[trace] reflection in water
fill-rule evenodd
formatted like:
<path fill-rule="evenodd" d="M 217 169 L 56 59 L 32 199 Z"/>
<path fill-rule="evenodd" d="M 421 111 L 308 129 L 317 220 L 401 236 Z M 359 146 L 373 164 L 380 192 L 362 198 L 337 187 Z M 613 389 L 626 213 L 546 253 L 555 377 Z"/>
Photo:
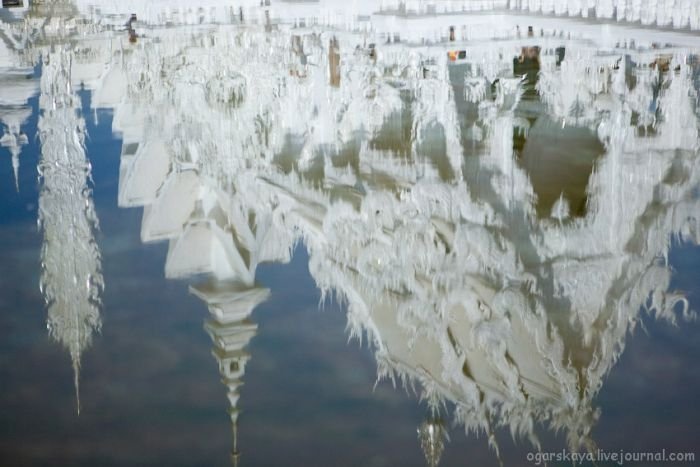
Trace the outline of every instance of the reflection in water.
<path fill-rule="evenodd" d="M 19 158 L 22 147 L 28 143 L 28 139 L 20 127 L 26 122 L 31 114 L 31 110 L 26 105 L 26 99 L 35 93 L 34 83 L 26 79 L 26 75 L 31 70 L 13 70 L 3 74 L 0 83 L 4 92 L 0 100 L 0 121 L 5 129 L 0 141 L 0 147 L 7 148 L 10 153 L 15 182 L 15 188 L 19 192 L 19 172 L 20 162 Z"/>
<path fill-rule="evenodd" d="M 448 435 L 443 421 L 436 417 L 432 417 L 421 424 L 418 429 L 418 434 L 421 446 L 425 456 L 428 467 L 437 467 L 440 461 L 444 448 L 444 442 Z"/>
<path fill-rule="evenodd" d="M 99 311 L 100 292 L 103 287 L 100 253 L 94 237 L 98 222 L 88 185 L 91 169 L 84 150 L 85 123 L 77 114 L 81 104 L 71 85 L 71 52 L 58 45 L 55 50 L 45 55 L 42 66 L 40 106 L 42 110 L 39 125 L 41 144 L 41 157 L 39 167 L 42 183 L 39 199 L 39 222 L 44 234 L 41 257 L 42 263 L 41 287 L 48 309 L 47 327 L 50 335 L 69 351 L 73 366 L 78 414 L 81 410 L 78 387 L 81 356 L 91 342 L 93 333 L 100 330 L 101 323 Z"/>
<path fill-rule="evenodd" d="M 673 234 L 698 242 L 696 99 L 686 52 L 672 53 L 672 69 L 644 83 L 648 53 L 624 50 L 614 57 L 599 56 L 594 48 L 569 42 L 565 60 L 559 51 L 532 58 L 540 68 L 532 82 L 515 77 L 520 60 L 507 67 L 509 45 L 467 48 L 462 62 L 451 65 L 440 48 L 416 52 L 390 46 L 375 62 L 351 40 L 326 52 L 314 34 L 248 32 L 210 35 L 211 46 L 188 42 L 184 57 L 171 40 L 149 44 L 127 60 L 134 62 L 112 72 L 153 76 L 146 81 L 125 77 L 134 97 L 117 109 L 117 121 L 147 121 L 146 130 L 119 127 L 135 151 L 124 155 L 120 188 L 122 205 L 144 204 L 143 239 L 171 238 L 165 274 L 172 277 L 208 272 L 220 279 L 252 283 L 257 262 L 287 260 L 291 245 L 300 238 L 310 252 L 310 272 L 323 292 L 336 294 L 347 303 L 350 330 L 354 336 L 368 336 L 375 347 L 380 376 L 419 383 L 430 406 L 437 410 L 449 402 L 466 431 L 485 432 L 497 453 L 496 430 L 502 426 L 540 446 L 533 427 L 540 423 L 566 432 L 570 449 L 594 449 L 591 430 L 599 414 L 592 401 L 644 309 L 673 321 L 677 304 L 688 314 L 684 297 L 667 292 L 671 273 L 663 261 Z M 585 210 L 570 218 L 563 192 L 551 216 L 537 214 L 538 194 L 533 190 L 532 177 L 514 149 L 515 132 L 524 134 L 523 155 L 531 142 L 555 133 L 564 145 L 582 138 L 566 129 L 570 117 L 602 152 L 582 187 Z M 242 71 L 235 105 L 214 105 L 203 98 L 212 77 L 239 73 L 239 63 L 256 72 Z M 419 430 L 428 463 L 436 464 L 443 448 L 442 425 L 427 421 Z M 639 101 L 660 108 L 653 134 L 640 128 L 631 108 Z M 329 79 L 307 64 L 337 57 L 341 56 L 340 80 Z M 456 78 L 461 68 L 469 84 L 486 79 L 485 90 L 476 94 Z M 483 53 L 507 63 L 488 62 L 495 74 L 488 75 L 478 68 Z M 214 57 L 235 57 L 213 69 L 195 66 Z M 263 44 L 274 45 L 272 55 L 254 53 Z M 369 120 L 353 117 L 352 108 L 365 109 Z M 189 74 L 170 73 L 172 59 Z M 410 144 L 405 152 L 402 127 L 409 127 Z M 582 77 L 573 83 L 566 78 L 575 68 Z M 636 87 L 628 86 L 628 75 L 638 77 Z"/>
<path fill-rule="evenodd" d="M 262 22 L 204 29 L 150 28 L 133 44 L 140 22 L 158 24 L 154 10 L 141 11 L 107 53 L 84 56 L 100 72 L 93 76 L 93 105 L 115 109 L 114 128 L 123 138 L 119 183 L 119 206 L 144 206 L 141 236 L 144 241 L 169 240 L 165 275 L 177 279 L 206 273 L 209 280 L 190 289 L 208 305 L 212 317 L 206 324 L 228 395 L 233 433 L 232 462 L 239 463 L 237 433 L 239 388 L 249 355 L 243 350 L 258 329 L 248 318 L 269 293 L 254 283 L 258 263 L 289 261 L 294 244 L 302 241 L 309 253 L 309 271 L 324 295 L 337 295 L 346 305 L 350 335 L 371 340 L 381 377 L 419 385 L 432 415 L 418 430 L 428 465 L 438 465 L 447 433 L 439 413 L 449 408 L 466 432 L 485 433 L 498 456 L 497 429 L 505 428 L 540 448 L 535 425 L 565 432 L 570 450 L 595 449 L 591 431 L 600 414 L 593 401 L 644 311 L 668 320 L 691 316 L 684 296 L 669 291 L 671 273 L 666 260 L 671 238 L 700 242 L 697 72 L 693 37 L 668 35 L 680 45 L 660 46 L 652 32 L 629 41 L 631 30 L 612 27 L 601 45 L 584 23 L 564 38 L 560 25 L 542 20 L 535 28 L 505 19 L 506 31 L 448 29 L 431 15 L 415 18 L 415 31 L 425 36 L 407 46 L 380 14 L 363 22 L 325 19 L 342 29 L 330 34 L 323 28 L 269 21 L 282 10 L 249 8 Z M 45 234 L 43 284 L 49 307 L 49 329 L 70 351 L 77 377 L 80 356 L 99 324 L 100 261 L 93 234 L 97 221 L 87 187 L 90 171 L 82 145 L 84 126 L 76 114 L 79 103 L 70 89 L 70 52 L 58 50 L 46 55 L 42 72 L 42 187 L 40 215 Z M 658 24 L 690 24 L 688 8 Z M 446 41 L 434 40 L 439 30 L 451 32 Z M 524 9 L 554 8 L 514 2 Z M 499 40 L 458 42 L 468 37 Z M 243 22 L 243 10 L 230 21 Z"/>
<path fill-rule="evenodd" d="M 15 47 L 21 44 L 16 35 L 18 28 L 12 26 L 8 23 L 0 23 L 0 28 L 3 40 L 0 44 L 0 90 L 0 121 L 3 131 L 0 137 L 0 147 L 7 148 L 10 154 L 14 174 L 16 191 L 19 191 L 19 184 L 18 175 L 20 164 L 20 156 L 22 147 L 28 143 L 28 137 L 21 128 L 27 121 L 32 113 L 26 102 L 37 92 L 37 81 L 28 79 L 32 72 L 31 67 L 26 66 L 22 57 L 13 54 L 7 43 Z"/>
<path fill-rule="evenodd" d="M 226 385 L 228 390 L 227 394 L 230 406 L 229 413 L 233 429 L 233 438 L 231 459 L 234 466 L 238 466 L 241 454 L 238 449 L 237 434 L 239 412 L 238 408 L 239 390 L 245 370 L 245 365 L 250 356 L 244 349 L 257 331 L 257 326 L 248 319 L 255 307 L 267 299 L 269 295 L 269 290 L 260 288 L 243 286 L 239 283 L 214 282 L 193 287 L 191 291 L 208 304 L 212 318 L 206 322 L 205 327 L 211 338 L 214 345 L 213 354 L 218 362 L 222 381 Z"/>

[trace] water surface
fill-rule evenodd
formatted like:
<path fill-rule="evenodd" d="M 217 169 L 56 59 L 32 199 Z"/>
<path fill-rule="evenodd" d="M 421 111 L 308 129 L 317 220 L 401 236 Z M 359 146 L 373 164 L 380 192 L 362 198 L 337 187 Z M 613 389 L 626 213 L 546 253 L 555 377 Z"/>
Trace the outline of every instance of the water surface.
<path fill-rule="evenodd" d="M 695 318 L 700 273 L 700 168 L 698 146 L 699 43 L 692 8 L 650 18 L 630 12 L 611 21 L 601 6 L 597 19 L 506 12 L 486 6 L 470 12 L 307 4 L 223 6 L 213 0 L 200 8 L 52 2 L 3 11 L 0 56 L 0 237 L 4 259 L 0 264 L 0 457 L 3 465 L 534 465 L 533 453 L 663 452 L 696 453 L 698 327 Z M 624 465 L 677 465 L 644 460 Z"/>

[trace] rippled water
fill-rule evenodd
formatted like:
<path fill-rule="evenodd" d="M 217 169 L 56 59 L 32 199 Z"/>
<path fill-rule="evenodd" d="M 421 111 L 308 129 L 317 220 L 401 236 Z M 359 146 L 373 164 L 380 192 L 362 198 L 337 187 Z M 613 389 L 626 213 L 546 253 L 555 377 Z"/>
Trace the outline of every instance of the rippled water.
<path fill-rule="evenodd" d="M 590 456 L 582 465 L 620 465 L 610 455 L 628 456 L 624 465 L 694 465 L 657 456 L 695 455 L 697 447 L 697 296 L 700 279 L 700 156 L 699 147 L 700 11 L 690 2 L 538 2 L 475 1 L 410 3 L 398 2 L 245 2 L 233 6 L 214 0 L 196 4 L 63 1 L 6 7 L 0 10 L 0 236 L 3 254 L 0 269 L 0 465 L 403 465 L 562 465 L 572 465 L 555 454 Z"/>

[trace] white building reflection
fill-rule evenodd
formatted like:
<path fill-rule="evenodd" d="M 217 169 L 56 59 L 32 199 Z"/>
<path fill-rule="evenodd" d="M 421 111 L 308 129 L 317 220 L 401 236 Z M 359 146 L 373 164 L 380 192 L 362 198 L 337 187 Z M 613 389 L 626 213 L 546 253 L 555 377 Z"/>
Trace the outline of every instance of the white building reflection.
<path fill-rule="evenodd" d="M 307 4 L 242 5 L 239 10 L 165 8 L 156 3 L 137 13 L 139 40 L 125 34 L 108 37 L 113 47 L 91 57 L 93 106 L 114 108 L 114 129 L 123 139 L 119 184 L 119 206 L 144 208 L 141 236 L 144 241 L 169 240 L 165 274 L 173 279 L 207 273 L 210 281 L 191 290 L 208 305 L 213 318 L 206 324 L 228 393 L 234 437 L 232 460 L 237 464 L 238 391 L 249 355 L 243 350 L 257 328 L 247 319 L 268 294 L 254 282 L 258 263 L 289 261 L 293 246 L 301 241 L 309 252 L 309 269 L 320 290 L 344 299 L 351 335 L 372 341 L 381 378 L 418 383 L 432 410 L 448 407 L 467 432 L 485 433 L 498 454 L 497 430 L 504 427 L 539 447 L 535 425 L 565 431 L 570 449 L 595 449 L 591 431 L 599 415 L 594 399 L 644 312 L 672 321 L 690 315 L 684 297 L 669 290 L 671 272 L 666 260 L 672 239 L 700 242 L 697 72 L 697 37 L 685 33 L 606 26 L 603 36 L 599 26 L 539 16 L 500 16 L 499 28 L 485 29 L 485 16 L 433 16 L 441 2 L 382 2 L 379 12 L 360 1 L 353 11 L 318 3 L 324 13 L 314 16 Z M 507 3 L 513 8 L 545 13 L 594 15 L 635 22 L 696 27 L 694 5 L 675 2 L 679 10 L 640 12 L 642 2 L 568 2 L 564 12 L 545 0 Z M 421 438 L 429 464 L 437 465 L 443 447 L 439 423 L 422 425 Z M 89 281 L 79 322 L 97 327 L 93 282 Z M 89 278 L 99 277 L 99 254 L 92 248 L 75 254 Z M 92 232 L 93 208 L 85 209 L 85 168 L 76 193 L 82 197 L 79 232 Z M 167 21 L 177 24 L 236 22 L 192 29 L 150 27 Z M 99 13 L 77 3 L 96 23 Z M 65 128 L 82 128 L 75 120 Z"/>
<path fill-rule="evenodd" d="M 497 452 L 496 430 L 503 426 L 540 446 L 533 426 L 541 424 L 566 432 L 571 449 L 594 449 L 591 430 L 599 414 L 593 400 L 644 309 L 669 320 L 688 311 L 683 297 L 669 292 L 670 271 L 664 260 L 672 237 L 679 234 L 697 243 L 697 107 L 691 49 L 646 50 L 622 44 L 603 55 L 584 40 L 549 37 L 547 47 L 513 39 L 474 46 L 463 44 L 453 62 L 446 52 L 452 45 L 411 48 L 396 44 L 366 48 L 362 37 L 337 34 L 336 51 L 325 48 L 323 31 L 250 28 L 243 32 L 216 31 L 205 41 L 187 38 L 182 46 L 174 38 L 146 44 L 112 73 L 123 73 L 130 98 L 116 107 L 116 122 L 126 141 L 120 180 L 120 204 L 144 205 L 143 240 L 170 238 L 165 274 L 174 278 L 204 271 L 221 280 L 253 285 L 255 264 L 288 259 L 293 242 L 303 241 L 310 254 L 310 270 L 319 287 L 346 300 L 351 333 L 369 338 L 375 347 L 380 377 L 418 381 L 433 408 L 449 402 L 466 431 L 485 432 Z M 560 194 L 551 214 L 537 210 L 540 194 L 531 182 L 540 166 L 528 166 L 528 145 L 556 137 L 567 145 L 558 156 L 576 152 L 576 144 L 599 147 L 580 192 L 569 195 L 584 203 L 564 209 L 568 196 Z M 513 78 L 513 63 L 524 46 L 537 48 L 537 84 Z M 207 98 L 207 84 L 219 77 L 234 76 L 227 100 Z M 321 65 L 340 53 L 340 79 L 334 81 Z M 427 459 L 434 464 L 442 448 L 434 439 Z M 650 107 L 656 106 L 651 129 L 641 123 Z M 476 94 L 464 90 L 481 79 L 487 84 Z M 202 66 L 221 56 L 232 58 L 216 67 Z M 144 122 L 132 129 L 121 122 Z M 567 57 L 557 57 L 553 49 L 563 49 Z"/>

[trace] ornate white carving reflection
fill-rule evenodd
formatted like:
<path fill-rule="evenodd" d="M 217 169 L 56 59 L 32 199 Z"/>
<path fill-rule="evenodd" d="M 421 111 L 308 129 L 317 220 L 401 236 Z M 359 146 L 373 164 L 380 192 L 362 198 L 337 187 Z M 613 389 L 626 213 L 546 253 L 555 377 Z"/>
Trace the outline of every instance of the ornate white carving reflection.
<path fill-rule="evenodd" d="M 119 185 L 119 206 L 143 206 L 142 240 L 169 240 L 165 272 L 167 277 L 212 276 L 209 289 L 192 289 L 208 304 L 214 320 L 208 325 L 235 415 L 245 346 L 256 330 L 245 319 L 266 294 L 255 285 L 256 267 L 262 262 L 286 262 L 299 241 L 309 250 L 309 270 L 323 294 L 335 294 L 346 303 L 350 334 L 370 340 L 375 350 L 379 377 L 418 383 L 431 408 L 453 405 L 455 418 L 467 432 L 484 432 L 497 452 L 496 430 L 504 427 L 539 447 L 536 424 L 565 431 L 570 449 L 594 449 L 591 431 L 599 415 L 594 400 L 644 310 L 668 320 L 690 316 L 684 296 L 669 291 L 671 271 L 665 261 L 672 237 L 700 242 L 697 92 L 692 75 L 698 71 L 692 36 L 658 31 L 641 34 L 639 44 L 668 37 L 679 41 L 661 48 L 632 45 L 629 29 L 611 26 L 607 37 L 594 37 L 589 26 L 572 23 L 567 37 L 548 18 L 534 17 L 532 31 L 511 17 L 495 32 L 464 19 L 470 29 L 457 30 L 463 39 L 499 38 L 482 42 L 442 38 L 453 17 L 432 17 L 439 8 L 459 2 L 383 2 L 382 13 L 361 21 L 348 12 L 320 17 L 334 32 L 307 22 L 308 5 L 300 5 L 294 22 L 270 22 L 267 8 L 247 10 L 237 24 L 188 29 L 145 27 L 142 39 L 108 35 L 111 46 L 89 56 L 82 71 L 98 106 L 115 108 L 114 128 L 123 138 Z M 73 274 L 45 269 L 51 328 L 78 359 L 92 330 L 98 327 L 99 256 L 92 235 L 97 222 L 85 188 L 90 173 L 82 146 L 83 124 L 75 112 L 65 52 L 49 56 L 42 80 L 44 115 L 42 122 L 44 188 L 42 218 L 47 244 L 44 263 L 73 248 L 82 268 Z M 558 192 L 545 217 L 537 211 L 541 199 L 524 151 L 514 150 L 517 140 L 525 146 L 556 134 L 565 144 L 603 147 L 582 190 L 583 207 Z M 510 2 L 510 7 L 560 15 L 617 15 L 631 22 L 689 25 L 695 12 L 650 10 L 642 19 L 640 2 Z M 428 462 L 436 463 L 443 446 L 427 425 L 421 433 Z M 417 36 L 400 37 L 396 31 L 410 16 Z M 157 24 L 161 17 L 156 7 L 143 13 L 144 23 Z M 60 332 L 66 310 L 79 326 Z M 63 231 L 74 234 L 59 249 L 51 247 Z M 189 14 L 174 23 L 193 23 Z M 72 279 L 87 287 L 67 287 Z M 50 171 L 64 165 L 76 171 Z M 244 19 L 257 10 L 258 20 Z"/>
<path fill-rule="evenodd" d="M 697 113 L 687 54 L 673 51 L 672 68 L 660 75 L 662 86 L 654 99 L 653 82 L 639 79 L 634 90 L 625 83 L 625 73 L 644 75 L 640 65 L 628 70 L 624 53 L 597 58 L 592 50 L 569 43 L 567 60 L 540 73 L 540 103 L 522 99 L 522 80 L 503 76 L 493 91 L 479 91 L 478 116 L 473 125 L 482 129 L 481 151 L 471 162 L 484 173 L 467 171 L 464 146 L 475 133 L 462 134 L 463 114 L 442 48 L 408 52 L 393 44 L 369 61 L 348 38 L 339 40 L 342 72 L 338 88 L 306 67 L 310 62 L 323 63 L 327 52 L 311 32 L 305 37 L 281 31 L 262 36 L 250 31 L 212 40 L 233 58 L 215 69 L 222 76 L 241 65 L 262 71 L 255 108 L 245 105 L 253 75 L 244 75 L 245 98 L 225 108 L 209 104 L 192 84 L 169 79 L 162 89 L 132 89 L 129 101 L 116 110 L 147 122 L 135 156 L 123 157 L 122 181 L 144 179 L 139 185 L 120 184 L 120 197 L 146 205 L 144 239 L 159 237 L 149 232 L 167 232 L 171 242 L 165 274 L 209 272 L 219 279 L 254 283 L 254 267 L 259 261 L 288 259 L 291 246 L 299 240 L 308 248 L 310 272 L 323 292 L 345 300 L 351 334 L 368 337 L 375 347 L 380 377 L 417 382 L 433 408 L 449 401 L 455 408 L 454 416 L 468 432 L 485 432 L 497 451 L 496 430 L 504 426 L 539 447 L 535 424 L 565 431 L 571 449 L 594 449 L 591 430 L 599 415 L 593 400 L 624 347 L 625 335 L 636 327 L 642 308 L 670 320 L 689 314 L 684 298 L 668 291 L 670 271 L 664 261 L 672 237 L 680 232 L 697 243 Z M 537 195 L 512 148 L 516 131 L 532 137 L 526 115 L 546 114 L 557 123 L 571 124 L 573 104 L 582 107 L 574 124 L 589 128 L 605 150 L 589 178 L 585 213 L 574 218 L 563 195 L 553 209 L 553 220 L 536 215 Z M 630 101 L 658 104 L 660 115 L 652 135 L 633 125 Z M 362 119 L 331 118 L 341 95 L 351 108 L 381 109 L 370 132 Z M 200 82 L 208 82 L 208 68 L 190 68 L 189 61 L 205 60 L 218 46 L 193 46 L 180 60 Z M 170 75 L 159 61 L 140 62 L 129 69 L 152 72 L 151 84 Z M 428 147 L 447 147 L 443 163 L 435 152 L 419 153 L 425 137 L 435 138 Z M 405 89 L 394 104 L 378 104 L 379 95 Z M 360 67 L 372 76 L 370 91 L 352 71 Z M 140 173 L 139 164 L 157 164 L 156 178 Z M 275 44 L 275 52 L 262 57 L 256 51 L 258 44 Z M 161 44 L 144 46 L 143 56 L 160 56 Z M 232 43 L 245 43 L 250 55 L 227 51 Z M 504 61 L 513 60 L 508 50 L 520 49 L 505 45 L 499 52 Z M 399 132 L 406 126 L 410 140 L 407 153 Z M 153 224 L 155 219 L 179 219 L 169 226 Z M 467 49 L 468 58 L 483 53 L 476 47 Z M 298 62 L 295 50 L 303 50 L 307 62 Z M 173 217 L 158 211 L 172 205 Z M 275 123 L 245 127 L 248 121 Z M 583 73 L 595 78 L 571 80 Z M 146 95 L 151 108 L 138 103 Z M 408 108 L 411 121 L 403 123 Z"/>
<path fill-rule="evenodd" d="M 80 410 L 79 387 L 79 374 L 82 355 L 91 342 L 93 334 L 100 329 L 100 292 L 104 285 L 101 270 L 100 252 L 94 236 L 99 225 L 90 190 L 91 166 L 86 157 L 84 145 L 85 123 L 78 114 L 80 102 L 71 85 L 72 52 L 57 45 L 55 50 L 44 57 L 42 68 L 40 105 L 42 110 L 39 125 L 41 144 L 41 157 L 39 168 L 42 183 L 39 198 L 39 223 L 44 235 L 41 257 L 42 265 L 41 286 L 48 310 L 47 327 L 51 336 L 69 351 L 74 372 L 78 414 Z"/>

